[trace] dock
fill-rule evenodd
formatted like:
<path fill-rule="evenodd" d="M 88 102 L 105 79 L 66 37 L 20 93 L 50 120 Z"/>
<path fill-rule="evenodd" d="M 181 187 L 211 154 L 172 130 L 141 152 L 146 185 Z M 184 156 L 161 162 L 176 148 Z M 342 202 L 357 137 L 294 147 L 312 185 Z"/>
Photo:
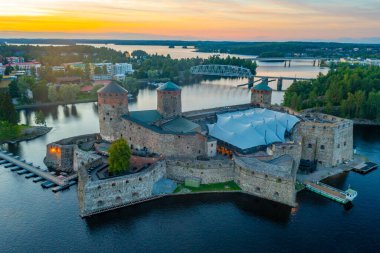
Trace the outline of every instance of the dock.
<path fill-rule="evenodd" d="M 357 196 L 357 192 L 349 188 L 348 190 L 344 191 L 322 183 L 318 181 L 317 182 L 313 182 L 307 181 L 309 182 L 305 182 L 305 188 L 309 190 L 320 195 L 335 201 L 342 204 L 346 204 L 350 202 Z"/>
<path fill-rule="evenodd" d="M 360 164 L 359 164 L 354 167 L 353 166 L 353 171 L 357 172 L 361 174 L 366 174 L 371 171 L 377 168 L 378 166 L 378 164 L 371 162 L 365 162 Z"/>
<path fill-rule="evenodd" d="M 17 166 L 21 168 L 17 173 L 25 174 L 28 173 L 32 173 L 39 177 L 43 178 L 43 179 L 53 183 L 56 185 L 63 186 L 69 184 L 69 182 L 77 179 L 77 173 L 74 174 L 64 179 L 61 179 L 53 175 L 52 175 L 48 172 L 44 171 L 31 163 L 26 162 L 25 160 L 21 160 L 18 156 L 14 157 L 11 153 L 3 152 L 5 151 L 0 151 L 0 157 L 1 161 L 6 161 L 1 164 L 6 168 L 11 167 Z M 26 171 L 25 173 L 23 172 Z"/>

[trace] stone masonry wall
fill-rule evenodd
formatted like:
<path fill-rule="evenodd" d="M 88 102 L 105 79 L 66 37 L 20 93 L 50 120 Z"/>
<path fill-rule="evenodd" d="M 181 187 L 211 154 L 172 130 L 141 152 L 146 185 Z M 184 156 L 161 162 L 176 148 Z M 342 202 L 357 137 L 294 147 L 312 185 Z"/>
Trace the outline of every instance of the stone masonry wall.
<path fill-rule="evenodd" d="M 345 161 L 352 159 L 353 153 L 353 123 L 349 120 L 340 120 L 333 123 L 325 123 L 309 121 L 300 123 L 300 131 L 302 138 L 302 154 L 300 158 L 313 161 L 317 160 L 318 164 L 327 167 L 335 166 Z"/>
<path fill-rule="evenodd" d="M 88 152 L 82 150 L 77 147 L 74 148 L 73 161 L 73 170 L 76 171 L 83 168 L 88 169 L 99 166 L 103 163 L 102 158 L 102 157 L 96 154 Z"/>
<path fill-rule="evenodd" d="M 157 90 L 157 109 L 160 114 L 165 118 L 168 118 L 176 116 L 180 116 L 182 113 L 181 94 L 181 90 L 171 91 L 165 91 Z"/>
<path fill-rule="evenodd" d="M 279 177 L 268 173 L 259 172 L 254 169 L 248 168 L 243 164 L 237 161 L 235 165 L 235 181 L 241 188 L 245 192 L 253 195 L 285 204 L 291 206 L 296 206 L 295 175 L 294 179 L 290 178 Z M 262 166 L 276 166 L 265 163 L 262 162 Z"/>
<path fill-rule="evenodd" d="M 128 98 L 127 94 L 106 94 L 98 93 L 98 104 L 99 120 L 100 134 L 104 140 L 113 141 L 123 136 L 120 135 L 122 128 L 122 121 L 121 116 L 128 113 Z"/>
<path fill-rule="evenodd" d="M 162 154 L 167 157 L 190 157 L 194 158 L 198 156 L 206 156 L 207 154 L 206 148 L 207 142 L 207 138 L 199 133 L 189 134 L 175 134 L 159 133 L 144 127 L 126 119 L 124 119 L 123 136 L 134 148 L 148 148 L 152 152 Z"/>
<path fill-rule="evenodd" d="M 189 177 L 193 177 L 200 178 L 202 184 L 225 182 L 234 180 L 234 161 L 226 159 L 222 160 L 216 160 L 212 159 L 208 161 L 192 160 L 167 160 L 167 177 L 174 180 L 179 181 L 185 181 L 185 179 Z"/>
<path fill-rule="evenodd" d="M 159 180 L 165 176 L 166 172 L 166 164 L 162 160 L 147 169 L 139 173 L 112 178 L 101 180 L 92 181 L 88 179 L 88 174 L 86 169 L 81 169 L 79 172 L 78 196 L 80 204 L 81 217 L 100 211 L 134 202 L 148 198 L 152 196 L 153 185 Z"/>

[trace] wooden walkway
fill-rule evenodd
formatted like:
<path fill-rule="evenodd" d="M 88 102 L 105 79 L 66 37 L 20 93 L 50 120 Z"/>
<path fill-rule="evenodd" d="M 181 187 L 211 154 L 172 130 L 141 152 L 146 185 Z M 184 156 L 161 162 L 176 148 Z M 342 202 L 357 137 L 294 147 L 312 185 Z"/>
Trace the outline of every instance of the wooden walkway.
<path fill-rule="evenodd" d="M 3 159 L 13 164 L 29 171 L 37 175 L 38 176 L 43 178 L 56 184 L 57 185 L 63 186 L 69 183 L 70 180 L 73 180 L 77 178 L 77 173 L 68 177 L 64 179 L 59 179 L 58 177 L 51 175 L 51 174 L 24 162 L 14 157 L 3 151 L 0 151 L 0 159 Z"/>

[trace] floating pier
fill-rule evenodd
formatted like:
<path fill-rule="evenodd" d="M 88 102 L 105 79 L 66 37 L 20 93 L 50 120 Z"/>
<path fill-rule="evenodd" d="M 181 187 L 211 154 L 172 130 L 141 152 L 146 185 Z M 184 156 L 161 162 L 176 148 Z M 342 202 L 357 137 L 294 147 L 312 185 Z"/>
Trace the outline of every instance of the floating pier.
<path fill-rule="evenodd" d="M 70 181 L 78 179 L 77 178 L 77 173 L 65 178 L 59 178 L 43 170 L 37 166 L 34 166 L 33 163 L 29 163 L 22 159 L 21 159 L 17 156 L 13 156 L 13 154 L 8 152 L 0 151 L 0 161 L 2 165 L 6 168 L 14 166 L 18 166 L 21 170 L 20 169 L 17 173 L 21 174 L 32 173 L 39 177 L 43 178 L 43 179 L 53 183 L 53 185 L 51 186 L 58 185 L 63 186 L 69 184 Z"/>
<path fill-rule="evenodd" d="M 26 175 L 25 178 L 29 179 L 30 178 L 38 176 L 33 173 L 30 173 Z"/>
<path fill-rule="evenodd" d="M 41 187 L 46 188 L 50 188 L 56 185 L 54 182 L 47 181 L 43 183 L 42 182 Z"/>
<path fill-rule="evenodd" d="M 378 166 L 378 164 L 371 162 L 366 162 L 355 166 L 354 168 L 353 166 L 353 171 L 363 174 L 366 174 L 371 171 L 377 168 Z"/>
<path fill-rule="evenodd" d="M 357 192 L 351 189 L 350 188 L 345 191 L 340 190 L 331 186 L 324 184 L 318 181 L 316 182 L 305 182 L 305 188 L 309 190 L 320 195 L 335 201 L 342 204 L 346 204 L 352 201 L 357 196 Z"/>
<path fill-rule="evenodd" d="M 5 168 L 8 168 L 14 165 L 11 163 L 7 163 L 3 165 Z"/>
<path fill-rule="evenodd" d="M 19 170 L 17 173 L 17 174 L 22 175 L 28 173 L 29 173 L 29 171 L 25 169 L 21 169 L 23 170 Z"/>
<path fill-rule="evenodd" d="M 33 179 L 34 184 L 35 183 L 40 182 L 45 180 L 45 179 L 41 177 L 37 177 Z"/>
<path fill-rule="evenodd" d="M 10 169 L 12 172 L 17 171 L 22 169 L 18 166 L 13 166 L 15 167 L 10 167 Z"/>

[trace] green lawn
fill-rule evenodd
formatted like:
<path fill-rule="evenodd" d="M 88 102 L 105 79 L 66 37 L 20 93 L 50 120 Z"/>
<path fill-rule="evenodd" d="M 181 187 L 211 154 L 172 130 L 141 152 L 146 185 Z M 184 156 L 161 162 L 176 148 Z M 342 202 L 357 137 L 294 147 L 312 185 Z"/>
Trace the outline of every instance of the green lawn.
<path fill-rule="evenodd" d="M 13 125 L 6 123 L 0 122 L 0 142 L 13 140 L 18 138 L 22 136 L 23 130 L 27 129 L 30 126 L 24 125 Z"/>
<path fill-rule="evenodd" d="M 174 193 L 178 193 L 187 191 L 188 192 L 200 192 L 219 191 L 237 191 L 242 189 L 233 181 L 229 181 L 227 182 L 220 183 L 206 184 L 201 184 L 198 188 L 186 186 L 182 183 L 178 184 L 178 185 Z"/>
<path fill-rule="evenodd" d="M 305 188 L 304 184 L 300 183 L 302 182 L 296 181 L 295 186 L 296 191 L 300 191 L 304 189 Z"/>

